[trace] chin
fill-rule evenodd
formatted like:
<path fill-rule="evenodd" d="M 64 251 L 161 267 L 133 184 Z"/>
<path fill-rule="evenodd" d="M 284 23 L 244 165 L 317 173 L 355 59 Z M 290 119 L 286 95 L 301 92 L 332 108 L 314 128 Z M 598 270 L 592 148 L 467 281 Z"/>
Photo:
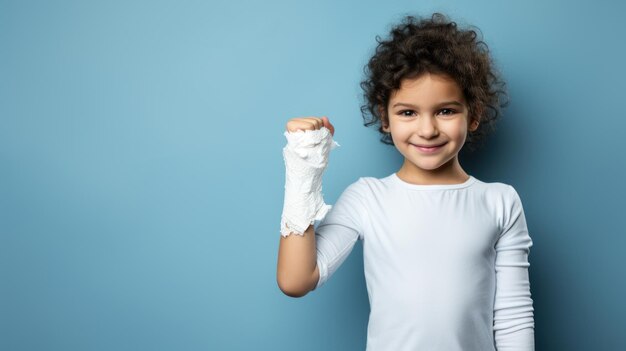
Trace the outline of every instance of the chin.
<path fill-rule="evenodd" d="M 440 169 L 443 165 L 444 164 L 439 164 L 437 165 L 429 166 L 419 167 L 422 169 L 428 171 L 434 171 Z"/>
<path fill-rule="evenodd" d="M 454 158 L 455 157 L 452 157 L 448 159 L 441 159 L 440 157 L 435 160 L 420 160 L 423 162 L 412 162 L 415 166 L 421 169 L 429 171 L 433 171 L 438 169 L 444 167 L 450 166 L 451 163 Z"/>
<path fill-rule="evenodd" d="M 425 171 L 433 171 L 438 169 L 442 167 L 445 164 L 436 163 L 438 164 L 427 163 L 429 164 L 421 163 L 413 163 L 413 164 L 415 167 Z"/>

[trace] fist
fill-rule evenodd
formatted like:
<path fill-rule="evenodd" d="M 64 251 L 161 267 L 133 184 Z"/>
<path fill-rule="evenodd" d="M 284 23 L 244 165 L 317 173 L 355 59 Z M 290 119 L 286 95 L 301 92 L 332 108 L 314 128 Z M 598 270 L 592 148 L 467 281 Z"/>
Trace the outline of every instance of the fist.
<path fill-rule="evenodd" d="M 334 128 L 327 117 L 325 116 L 320 118 L 316 117 L 303 117 L 293 118 L 288 121 L 286 126 L 286 130 L 290 132 L 294 132 L 298 130 L 318 130 L 322 127 L 325 127 L 329 129 L 332 135 L 334 135 Z"/>

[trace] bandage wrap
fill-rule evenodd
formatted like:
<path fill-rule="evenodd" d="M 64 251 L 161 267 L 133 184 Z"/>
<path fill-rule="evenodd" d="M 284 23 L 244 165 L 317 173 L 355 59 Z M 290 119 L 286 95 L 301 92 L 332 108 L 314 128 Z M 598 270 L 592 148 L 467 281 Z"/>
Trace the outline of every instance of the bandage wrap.
<path fill-rule="evenodd" d="M 322 191 L 322 177 L 328 163 L 329 151 L 341 145 L 334 141 L 329 129 L 322 127 L 322 129 L 291 132 L 285 130 L 284 134 L 287 139 L 287 144 L 283 149 L 283 154 L 286 171 L 284 204 L 281 222 L 281 235 L 285 237 L 292 233 L 304 236 L 304 231 L 316 220 L 320 220 L 324 218 L 332 206 L 324 203 Z"/>

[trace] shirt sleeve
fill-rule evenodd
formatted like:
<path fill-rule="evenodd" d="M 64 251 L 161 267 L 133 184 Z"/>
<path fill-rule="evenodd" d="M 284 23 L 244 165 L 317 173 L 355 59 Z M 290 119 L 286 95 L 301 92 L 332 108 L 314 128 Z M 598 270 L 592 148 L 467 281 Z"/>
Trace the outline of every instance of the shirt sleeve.
<path fill-rule="evenodd" d="M 508 201 L 509 205 L 505 214 L 505 223 L 503 231 L 495 245 L 496 255 L 495 267 L 496 271 L 496 289 L 494 307 L 494 337 L 497 351 L 534 351 L 534 316 L 533 301 L 531 296 L 528 269 L 529 265 L 528 258 L 529 250 L 533 243 L 529 235 L 526 221 L 521 200 L 518 194 L 513 187 L 509 185 L 512 192 Z"/>
<path fill-rule="evenodd" d="M 362 199 L 363 196 L 362 189 L 366 186 L 361 177 L 358 181 L 353 183 L 346 188 L 324 218 L 319 222 L 315 230 L 317 253 L 317 264 L 320 276 L 315 289 L 323 285 L 334 273 L 348 257 L 358 239 L 363 239 L 363 231 L 362 222 L 364 218 L 365 210 Z"/>

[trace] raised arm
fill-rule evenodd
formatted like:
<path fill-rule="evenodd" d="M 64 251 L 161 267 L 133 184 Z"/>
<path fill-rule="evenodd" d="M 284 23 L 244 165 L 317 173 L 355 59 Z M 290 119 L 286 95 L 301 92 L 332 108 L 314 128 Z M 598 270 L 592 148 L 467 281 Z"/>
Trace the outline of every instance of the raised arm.
<path fill-rule="evenodd" d="M 288 142 L 283 151 L 286 169 L 284 209 L 281 221 L 281 235 L 279 246 L 277 269 L 277 282 L 280 289 L 288 296 L 297 297 L 303 296 L 315 288 L 319 279 L 319 270 L 317 266 L 317 253 L 313 221 L 322 219 L 332 207 L 324 203 L 321 191 L 321 179 L 328 162 L 328 154 L 330 150 L 338 145 L 331 139 L 335 129 L 326 117 L 304 117 L 288 120 L 285 134 Z"/>

